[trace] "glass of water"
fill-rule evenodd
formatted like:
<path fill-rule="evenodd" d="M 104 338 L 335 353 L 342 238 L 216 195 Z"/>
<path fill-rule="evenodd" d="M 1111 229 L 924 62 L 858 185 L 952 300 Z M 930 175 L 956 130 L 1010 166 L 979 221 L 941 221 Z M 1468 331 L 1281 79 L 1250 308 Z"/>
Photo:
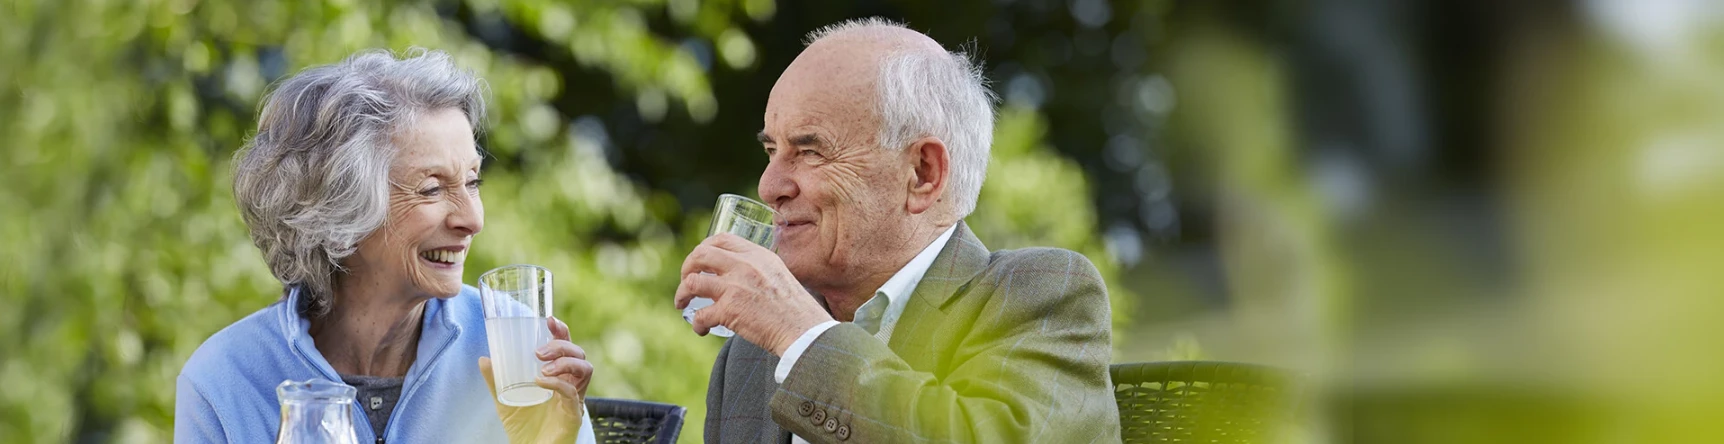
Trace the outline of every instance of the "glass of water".
<path fill-rule="evenodd" d="M 765 204 L 743 196 L 732 194 L 722 194 L 715 205 L 714 213 L 707 237 L 713 236 L 723 233 L 731 233 L 770 250 L 774 249 L 777 238 L 777 228 L 774 222 L 775 212 Z M 683 312 L 684 320 L 692 324 L 696 311 L 713 304 L 711 298 L 695 297 L 688 304 Z M 723 326 L 715 326 L 708 333 L 721 337 L 733 337 L 734 332 Z"/>
<path fill-rule="evenodd" d="M 549 342 L 552 336 L 546 318 L 552 314 L 552 274 L 544 268 L 532 265 L 507 265 L 489 271 L 479 277 L 481 299 L 498 403 L 511 406 L 529 406 L 538 404 L 550 399 L 553 392 L 536 385 L 535 380 L 545 362 L 536 357 L 536 350 Z"/>

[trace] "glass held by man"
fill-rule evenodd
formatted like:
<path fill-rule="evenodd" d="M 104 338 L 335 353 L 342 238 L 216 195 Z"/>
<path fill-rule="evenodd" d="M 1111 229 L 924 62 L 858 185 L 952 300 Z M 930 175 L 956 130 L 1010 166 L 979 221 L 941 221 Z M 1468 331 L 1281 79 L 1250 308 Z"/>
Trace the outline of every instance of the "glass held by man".
<path fill-rule="evenodd" d="M 774 249 L 778 232 L 774 219 L 776 215 L 775 211 L 763 203 L 743 196 L 727 193 L 720 196 L 714 208 L 712 221 L 707 234 L 708 238 L 723 233 L 730 233 L 770 250 Z M 693 297 L 683 311 L 684 320 L 693 325 L 696 312 L 714 303 L 713 299 L 702 297 Z M 734 332 L 721 325 L 708 330 L 710 334 L 726 338 L 734 336 Z"/>

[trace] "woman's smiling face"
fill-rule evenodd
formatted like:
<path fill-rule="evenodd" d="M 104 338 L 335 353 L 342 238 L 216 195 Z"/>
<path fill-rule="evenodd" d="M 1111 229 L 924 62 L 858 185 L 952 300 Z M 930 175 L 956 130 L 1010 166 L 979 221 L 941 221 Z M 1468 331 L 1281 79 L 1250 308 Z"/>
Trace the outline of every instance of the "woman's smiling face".
<path fill-rule="evenodd" d="M 464 261 L 473 236 L 482 231 L 484 215 L 479 192 L 479 171 L 482 159 L 476 148 L 473 131 L 464 113 L 460 109 L 444 108 L 420 115 L 415 123 L 393 137 L 397 152 L 391 165 L 388 216 L 383 225 L 359 243 L 356 253 L 343 262 L 358 281 L 409 292 L 420 297 L 452 297 L 461 291 Z"/>

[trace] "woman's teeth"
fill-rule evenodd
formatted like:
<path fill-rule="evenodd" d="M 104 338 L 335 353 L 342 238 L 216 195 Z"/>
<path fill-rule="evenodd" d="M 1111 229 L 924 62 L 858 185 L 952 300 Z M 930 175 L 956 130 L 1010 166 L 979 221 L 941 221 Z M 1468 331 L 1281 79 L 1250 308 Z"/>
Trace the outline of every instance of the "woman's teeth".
<path fill-rule="evenodd" d="M 451 264 L 459 262 L 465 257 L 465 250 L 461 251 L 439 250 L 431 250 L 420 253 L 422 257 L 430 261 L 447 264 Z"/>

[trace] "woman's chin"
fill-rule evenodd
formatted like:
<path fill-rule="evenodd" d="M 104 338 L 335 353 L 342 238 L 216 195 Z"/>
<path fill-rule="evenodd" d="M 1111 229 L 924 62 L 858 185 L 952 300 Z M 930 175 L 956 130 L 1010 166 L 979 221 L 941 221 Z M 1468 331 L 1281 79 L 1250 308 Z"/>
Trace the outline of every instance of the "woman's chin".
<path fill-rule="evenodd" d="M 446 299 L 458 296 L 463 287 L 461 281 L 457 278 L 440 278 L 433 281 L 427 282 L 421 282 L 420 288 L 427 294 L 440 299 Z"/>

